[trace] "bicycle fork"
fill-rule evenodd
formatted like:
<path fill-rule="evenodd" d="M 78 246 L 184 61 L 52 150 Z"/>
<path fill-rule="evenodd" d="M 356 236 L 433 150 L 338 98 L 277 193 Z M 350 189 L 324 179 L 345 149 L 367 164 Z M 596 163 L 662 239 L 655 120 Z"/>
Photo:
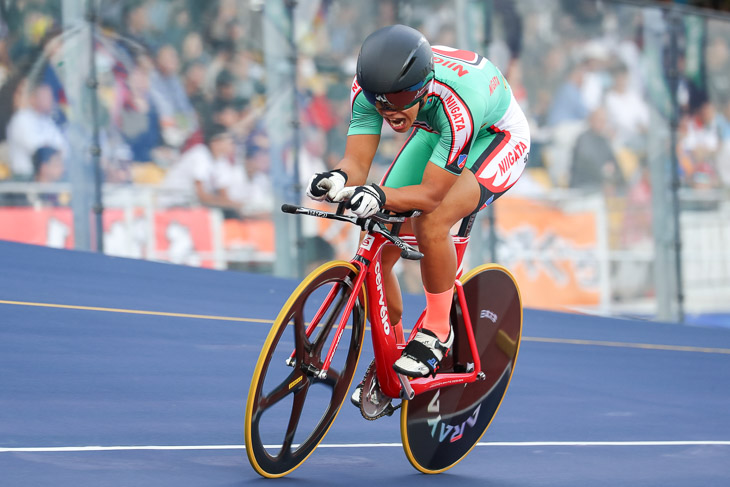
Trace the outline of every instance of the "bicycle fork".
<path fill-rule="evenodd" d="M 358 268 L 358 272 L 352 285 L 353 292 L 349 294 L 342 310 L 333 341 L 330 345 L 326 356 L 321 368 L 318 369 L 309 364 L 307 371 L 321 380 L 327 379 L 328 371 L 348 322 L 360 294 L 365 274 L 359 262 L 353 263 Z M 338 283 L 330 289 L 327 296 L 310 322 L 307 326 L 305 332 L 307 339 L 310 339 L 315 330 L 319 325 L 326 312 L 342 290 L 343 284 Z M 293 350 L 286 362 L 288 366 L 294 366 L 296 362 L 295 355 L 297 350 Z"/>

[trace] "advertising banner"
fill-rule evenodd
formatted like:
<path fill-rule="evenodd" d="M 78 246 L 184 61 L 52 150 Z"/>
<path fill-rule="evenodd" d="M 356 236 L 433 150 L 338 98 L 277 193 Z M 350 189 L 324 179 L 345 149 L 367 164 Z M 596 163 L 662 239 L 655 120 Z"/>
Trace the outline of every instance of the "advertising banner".
<path fill-rule="evenodd" d="M 215 268 L 214 257 L 215 253 L 213 222 L 210 210 L 202 208 L 192 208 L 159 210 L 150 215 L 141 209 L 122 210 L 110 208 L 105 210 L 103 215 L 105 253 L 114 256 L 160 260 L 181 264 Z M 0 239 L 59 248 L 74 249 L 73 230 L 73 218 L 71 209 L 66 207 L 54 208 L 7 207 L 0 209 Z"/>
<path fill-rule="evenodd" d="M 598 257 L 597 221 L 595 211 L 567 212 L 557 207 L 552 207 L 541 202 L 518 198 L 502 198 L 494 205 L 499 245 L 499 263 L 507 267 L 514 275 L 519 285 L 525 306 L 544 309 L 565 310 L 572 307 L 594 307 L 600 304 L 600 269 Z"/>

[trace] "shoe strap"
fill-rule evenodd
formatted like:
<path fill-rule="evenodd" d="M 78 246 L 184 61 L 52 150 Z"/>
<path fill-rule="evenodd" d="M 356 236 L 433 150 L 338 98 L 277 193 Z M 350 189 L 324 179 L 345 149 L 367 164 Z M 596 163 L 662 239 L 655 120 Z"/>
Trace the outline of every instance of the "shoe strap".
<path fill-rule="evenodd" d="M 431 348 L 416 339 L 412 339 L 406 346 L 403 353 L 415 361 L 416 361 L 427 367 L 432 377 L 435 377 L 436 373 L 440 366 L 440 359 L 436 356 Z M 436 338 L 435 346 L 445 354 L 446 351 Z"/>

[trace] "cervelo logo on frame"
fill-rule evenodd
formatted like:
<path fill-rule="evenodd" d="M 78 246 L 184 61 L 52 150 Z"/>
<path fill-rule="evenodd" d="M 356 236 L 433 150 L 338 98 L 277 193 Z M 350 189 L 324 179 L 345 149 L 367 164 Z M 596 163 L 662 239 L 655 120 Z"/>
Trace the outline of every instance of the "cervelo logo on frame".
<path fill-rule="evenodd" d="M 383 324 L 383 330 L 386 336 L 390 334 L 390 325 L 388 315 L 388 313 L 384 291 L 380 262 L 376 260 L 375 267 L 375 272 L 376 288 L 379 294 L 379 298 L 378 301 L 380 318 Z"/>

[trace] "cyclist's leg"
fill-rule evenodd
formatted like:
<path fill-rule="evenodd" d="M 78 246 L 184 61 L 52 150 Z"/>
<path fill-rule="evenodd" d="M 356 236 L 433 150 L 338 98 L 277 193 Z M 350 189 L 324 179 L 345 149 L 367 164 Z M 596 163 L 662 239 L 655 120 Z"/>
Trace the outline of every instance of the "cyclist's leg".
<path fill-rule="evenodd" d="M 455 224 L 471 214 L 477 209 L 481 194 L 480 186 L 474 174 L 469 171 L 463 171 L 442 202 L 433 212 L 422 215 L 413 221 L 414 230 L 420 250 L 425 256 L 421 261 L 421 270 L 424 287 L 427 292 L 436 294 L 453 289 L 457 268 L 455 247 L 450 231 Z"/>
<path fill-rule="evenodd" d="M 423 171 L 438 140 L 438 136 L 417 128 L 411 134 L 381 180 L 381 185 L 394 188 L 417 184 L 421 182 Z M 385 282 L 386 295 L 391 323 L 396 324 L 400 323 L 403 309 L 402 297 L 398 280 L 393 268 L 400 258 L 400 248 L 388 246 L 383 249 L 382 259 L 383 271 Z M 401 226 L 401 234 L 413 234 L 410 219 Z M 396 332 L 402 335 L 402 324 Z"/>
<path fill-rule="evenodd" d="M 452 287 L 456 274 L 456 257 L 450 230 L 453 225 L 486 207 L 512 187 L 524 170 L 529 152 L 529 128 L 520 110 L 511 113 L 515 119 L 513 131 L 502 131 L 496 130 L 480 135 L 475 142 L 466 163 L 466 170 L 462 173 L 441 204 L 435 211 L 414 220 L 414 230 L 421 250 L 424 254 L 421 264 L 422 276 L 426 291 L 436 293 L 446 291 Z"/>
<path fill-rule="evenodd" d="M 466 163 L 467 170 L 463 172 L 437 209 L 413 220 L 414 231 L 424 257 L 421 261 L 422 278 L 427 298 L 427 308 L 424 320 L 424 333 L 419 333 L 414 340 L 420 342 L 409 346 L 396 364 L 396 371 L 417 377 L 436 372 L 444 355 L 451 346 L 453 335 L 450 328 L 449 317 L 453 286 L 457 271 L 457 258 L 450 231 L 453 225 L 490 204 L 514 184 L 524 169 L 529 151 L 529 131 L 526 124 L 516 120 L 514 132 L 496 130 L 482 134 L 475 142 Z"/>
<path fill-rule="evenodd" d="M 419 249 L 424 255 L 420 262 L 422 279 L 426 296 L 427 306 L 422 328 L 433 333 L 441 344 L 438 348 L 448 349 L 453 339 L 449 318 L 457 269 L 457 256 L 450 230 L 455 224 L 474 212 L 478 207 L 481 191 L 475 176 L 469 171 L 464 171 L 459 177 L 437 209 L 414 220 L 413 225 Z M 408 364 L 416 366 L 406 359 L 399 365 L 409 371 Z M 433 338 L 424 336 L 421 341 L 431 348 L 428 344 Z M 434 354 L 437 360 L 441 360 L 444 354 Z"/>

